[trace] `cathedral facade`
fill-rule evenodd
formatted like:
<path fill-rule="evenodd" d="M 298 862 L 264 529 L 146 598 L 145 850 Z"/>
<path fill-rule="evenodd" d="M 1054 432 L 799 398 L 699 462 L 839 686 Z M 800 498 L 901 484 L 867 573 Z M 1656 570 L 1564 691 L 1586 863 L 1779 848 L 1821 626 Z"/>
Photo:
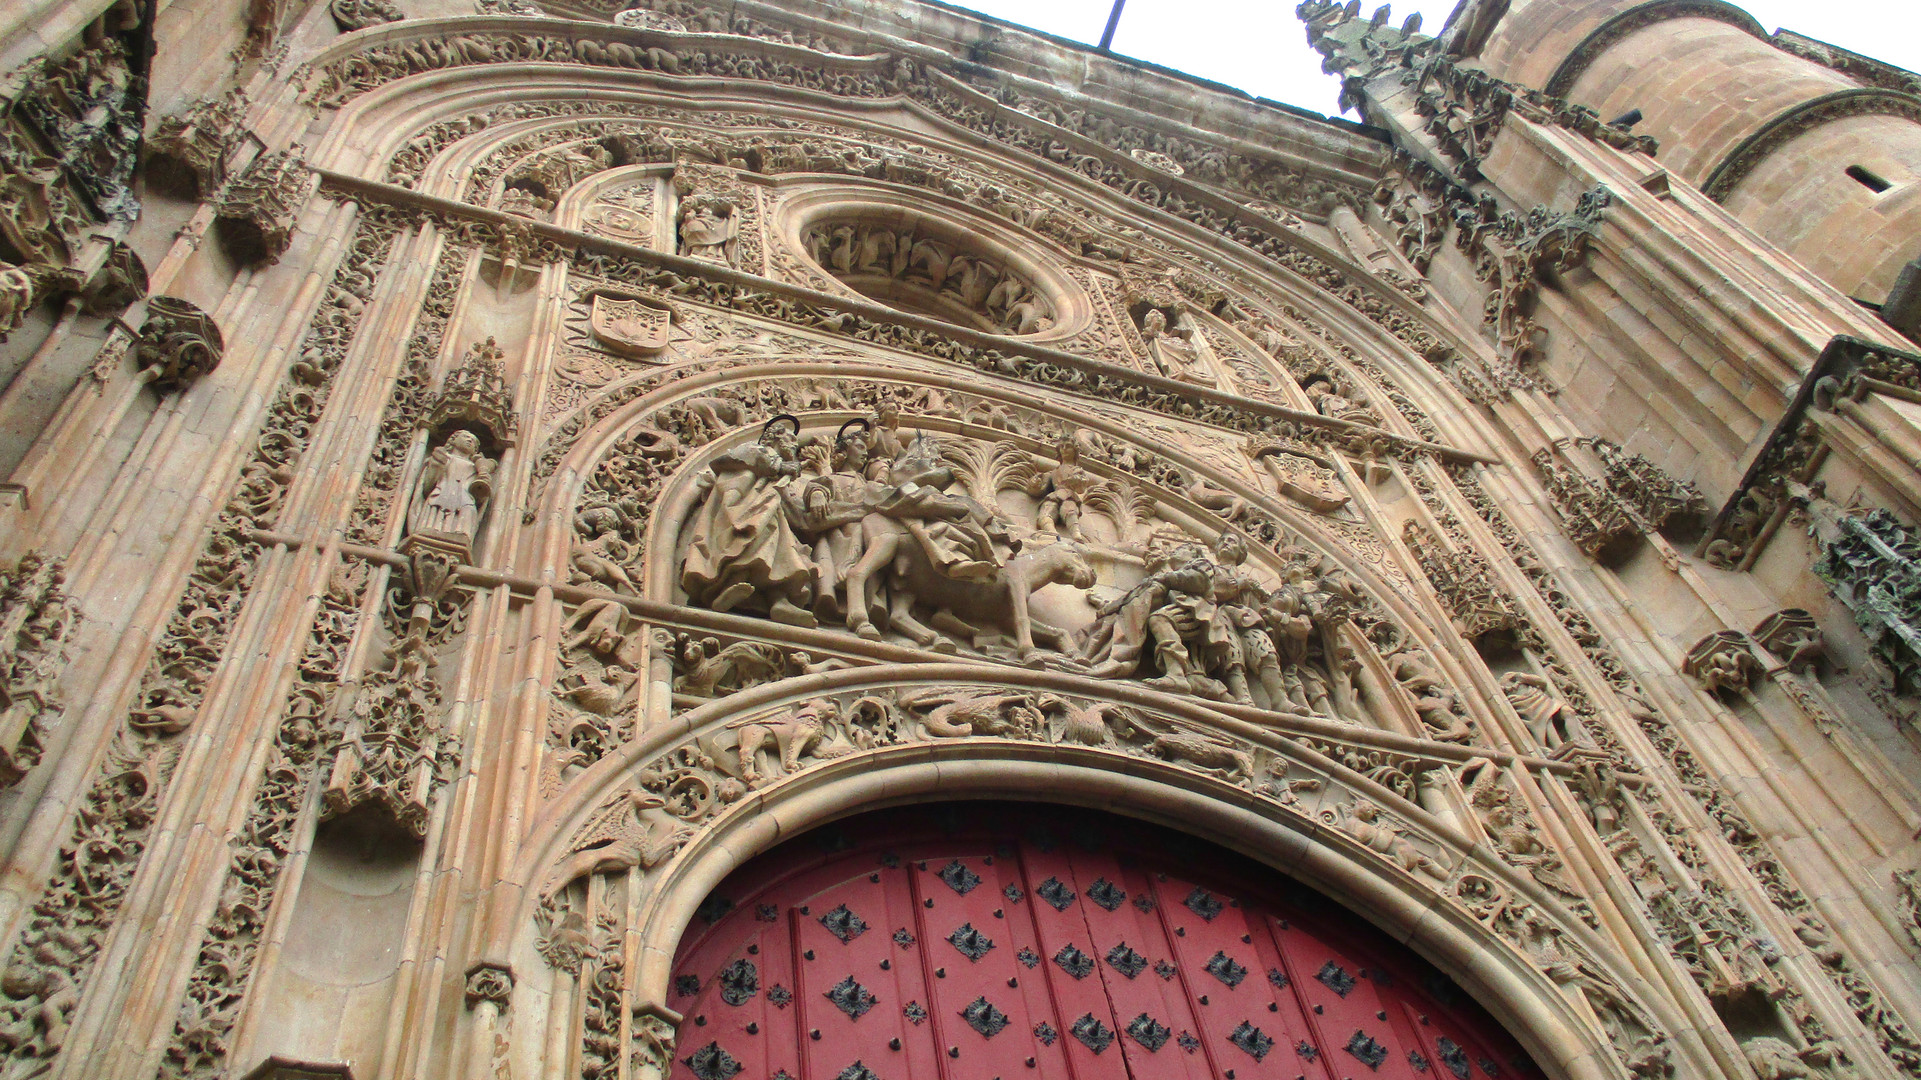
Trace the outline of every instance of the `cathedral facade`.
<path fill-rule="evenodd" d="M 0 13 L 0 805 L 0 1079 L 294 1078 L 536 1080 L 1267 1080 L 1896 1080 L 1921 1073 L 1921 77 L 1698 0 L 1465 0 L 1442 28 L 1318 0 L 1297 11 L 1357 121 L 1319 117 L 933 3 L 863 0 L 22 0 Z"/>

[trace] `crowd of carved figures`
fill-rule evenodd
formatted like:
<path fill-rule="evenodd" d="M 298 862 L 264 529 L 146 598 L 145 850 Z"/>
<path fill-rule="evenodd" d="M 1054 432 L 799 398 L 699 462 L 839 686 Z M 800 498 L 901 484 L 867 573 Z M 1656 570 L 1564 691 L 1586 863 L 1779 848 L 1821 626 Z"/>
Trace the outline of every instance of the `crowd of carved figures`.
<path fill-rule="evenodd" d="M 1033 284 L 999 260 L 963 248 L 959 241 L 935 235 L 916 235 L 913 230 L 860 222 L 825 222 L 812 225 L 801 239 L 815 263 L 858 287 L 863 278 L 887 279 L 929 290 L 981 318 L 985 326 L 1017 335 L 1048 329 L 1055 320 L 1050 302 Z"/>
<path fill-rule="evenodd" d="M 699 499 L 684 528 L 676 579 L 692 603 L 717 611 L 751 613 L 796 626 L 838 625 L 868 639 L 892 632 L 923 648 L 1011 659 L 1104 678 L 1140 677 L 1177 692 L 1358 722 L 1351 615 L 1366 602 L 1356 581 L 1324 557 L 1290 547 L 1278 581 L 1264 582 L 1248 565 L 1247 541 L 1231 528 L 1207 544 L 1157 516 L 1156 497 L 1124 478 L 1092 474 L 1082 458 L 1093 437 L 1064 430 L 1047 450 L 904 429 L 899 403 L 883 398 L 872 415 L 803 437 L 795 415 L 769 415 L 752 438 L 708 459 L 695 481 Z M 636 593 L 643 527 L 664 480 L 696 448 L 798 398 L 787 394 L 770 404 L 725 397 L 688 399 L 633 433 L 596 472 L 576 514 L 574 567 L 578 581 L 619 593 Z M 631 696 L 632 673 L 602 671 L 565 684 L 565 696 L 590 712 L 610 713 Z M 577 613 L 578 638 L 606 658 L 627 647 L 611 607 Z M 1048 606 L 1084 625 L 1071 629 L 1035 612 L 1031 599 L 1049 586 L 1061 586 Z M 1410 680 L 1432 693 L 1439 681 L 1406 657 Z M 841 391 L 821 387 L 810 404 L 849 407 Z M 1096 567 L 1130 566 L 1127 578 L 1100 585 Z"/>

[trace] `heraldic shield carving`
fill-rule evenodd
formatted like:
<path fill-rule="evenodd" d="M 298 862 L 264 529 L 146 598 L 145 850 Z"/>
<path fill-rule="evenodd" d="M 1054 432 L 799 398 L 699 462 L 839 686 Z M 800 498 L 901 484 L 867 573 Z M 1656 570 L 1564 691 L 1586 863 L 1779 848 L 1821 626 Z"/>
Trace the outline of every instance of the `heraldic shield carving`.
<path fill-rule="evenodd" d="M 648 357 L 659 353 L 667 344 L 673 315 L 669 308 L 645 300 L 597 293 L 592 299 L 591 326 L 595 338 L 611 350 L 629 357 Z"/>

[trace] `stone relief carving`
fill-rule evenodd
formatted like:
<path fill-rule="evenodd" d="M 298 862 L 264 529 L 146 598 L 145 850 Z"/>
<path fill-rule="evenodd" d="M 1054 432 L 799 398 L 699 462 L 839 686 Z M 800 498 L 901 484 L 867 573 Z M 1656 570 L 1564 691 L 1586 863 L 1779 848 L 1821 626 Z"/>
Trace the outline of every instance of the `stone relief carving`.
<path fill-rule="evenodd" d="M 104 765 L 84 792 L 72 835 L 63 843 L 58 868 L 33 905 L 23 934 L 0 973 L 0 1041 L 9 1074 L 39 1074 L 66 1038 L 67 1022 L 107 929 L 116 918 L 145 846 L 178 753 L 173 737 L 191 726 L 243 603 L 259 549 L 249 531 L 273 526 L 286 487 L 331 389 L 331 376 L 343 359 L 361 306 L 371 291 L 373 269 L 385 258 L 396 229 L 377 212 L 364 217 L 323 295 L 304 342 L 305 376 L 297 363 L 274 398 L 251 456 L 189 575 L 187 586 L 149 660 L 125 728 L 116 736 Z"/>
<path fill-rule="evenodd" d="M 1491 634 L 1512 633 L 1521 621 L 1512 599 L 1494 582 L 1491 571 L 1484 559 L 1471 548 L 1448 549 L 1432 532 L 1410 519 L 1404 526 L 1402 537 L 1449 610 L 1462 634 L 1471 639 Z"/>
<path fill-rule="evenodd" d="M 315 627 L 300 658 L 295 681 L 274 734 L 266 768 L 246 818 L 233 842 L 226 889 L 204 936 L 158 1074 L 171 1080 L 205 1075 L 218 1069 L 231 1051 L 230 1034 L 242 1008 L 249 971 L 256 960 L 282 867 L 296 844 L 296 834 L 306 826 L 304 815 L 316 760 L 342 736 L 344 717 L 334 704 L 343 674 L 344 660 L 359 623 L 369 578 L 367 564 L 349 560 L 342 563 L 329 580 Z"/>
<path fill-rule="evenodd" d="M 722 196 L 694 194 L 680 199 L 678 215 L 679 254 L 739 269 L 738 241 L 740 221 L 735 204 Z"/>
<path fill-rule="evenodd" d="M 1899 694 L 1921 694 L 1921 547 L 1912 531 L 1884 509 L 1873 509 L 1864 514 L 1837 515 L 1831 539 L 1826 539 L 1814 572 L 1829 584 L 1835 596 L 1853 612 L 1890 689 Z"/>
<path fill-rule="evenodd" d="M 956 234 L 862 222 L 823 221 L 810 225 L 801 239 L 812 261 L 859 292 L 876 295 L 887 303 L 886 288 L 877 288 L 876 282 L 891 282 L 908 288 L 910 293 L 927 292 L 938 298 L 925 306 L 942 309 L 954 305 L 975 316 L 976 327 L 1024 336 L 1051 327 L 1056 316 L 1051 300 L 1032 282 L 977 246 L 972 249 Z"/>
<path fill-rule="evenodd" d="M 1454 483 L 1574 637 L 1587 658 L 1626 708 L 1629 716 L 1688 792 L 1685 798 L 1649 792 L 1645 806 L 1661 834 L 1650 840 L 1673 855 L 1674 865 L 1684 868 L 1676 878 L 1664 876 L 1652 861 L 1643 861 L 1652 882 L 1636 884 L 1648 892 L 1679 888 L 1684 893 L 1747 887 L 1791 921 L 1799 938 L 1813 950 L 1825 975 L 1847 1000 L 1847 1007 L 1898 1069 L 1921 1067 L 1921 1039 L 1883 1002 L 1882 994 L 1833 943 L 1822 916 L 1805 893 L 1789 878 L 1768 842 L 1736 807 L 1662 714 L 1646 704 L 1646 696 L 1585 615 L 1569 601 L 1554 579 L 1477 481 L 1463 470 L 1453 470 Z M 1834 1045 L 1830 1025 L 1803 989 L 1779 977 L 1769 986 L 1785 1019 L 1811 1048 Z M 1548 680 L 1583 716 L 1594 713 L 1589 692 L 1566 666 L 1558 661 L 1547 665 Z M 1704 834 L 1721 837 L 1746 870 L 1746 878 L 1727 878 L 1701 849 Z M 1742 942 L 1755 939 L 1755 920 L 1740 906 L 1728 901 L 1718 909 Z M 1618 762 L 1632 760 L 1623 744 L 1606 726 L 1596 725 L 1588 731 L 1608 757 Z M 1431 509 L 1445 521 L 1449 514 L 1421 469 L 1407 473 Z M 1673 946 L 1695 932 L 1672 926 L 1662 932 Z M 1716 986 L 1714 973 L 1703 967 L 1692 972 L 1704 989 Z M 1600 808 L 1591 811 L 1606 820 L 1620 820 L 1616 809 Z M 1540 644 L 1539 631 L 1523 624 L 1523 639 Z M 1836 1062 L 1846 1057 L 1834 1048 Z"/>
<path fill-rule="evenodd" d="M 1508 366 L 1522 373 L 1539 357 L 1545 334 L 1531 318 L 1539 276 L 1546 273 L 1562 274 L 1581 266 L 1599 232 L 1601 220 L 1613 197 L 1605 187 L 1598 187 L 1581 195 L 1573 212 L 1562 214 L 1538 206 L 1525 215 L 1499 210 L 1489 198 L 1456 209 L 1455 245 L 1475 260 L 1477 278 L 1491 287 L 1484 305 L 1484 321 Z"/>
<path fill-rule="evenodd" d="M 1675 517 L 1706 512 L 1705 499 L 1693 483 L 1676 479 L 1642 455 L 1628 453 L 1615 443 L 1603 438 L 1581 438 L 1575 443 L 1592 451 L 1605 471 L 1605 482 L 1609 490 L 1639 516 L 1644 531 L 1660 529 Z"/>
<path fill-rule="evenodd" d="M 218 205 L 216 228 L 229 251 L 242 263 L 276 262 L 291 242 L 295 215 L 308 190 L 310 174 L 302 159 L 305 149 L 299 144 L 263 155 L 225 189 Z"/>
<path fill-rule="evenodd" d="M 1552 451 L 1544 449 L 1535 451 L 1532 459 L 1542 479 L 1556 513 L 1569 536 L 1584 554 L 1593 557 L 1624 540 L 1638 537 L 1641 532 L 1637 518 L 1610 490 L 1589 479 L 1574 466 L 1556 459 Z"/>
<path fill-rule="evenodd" d="M 25 322 L 38 299 L 38 286 L 32 274 L 25 268 L 9 263 L 0 262 L 0 344 Z"/>
<path fill-rule="evenodd" d="M 222 97 L 199 100 L 183 112 L 165 117 L 145 143 L 147 177 L 152 184 L 179 197 L 195 201 L 219 191 L 228 179 L 227 159 L 246 136 L 243 124 L 248 104 L 243 89 L 236 87 Z"/>
<path fill-rule="evenodd" d="M 799 420 L 783 414 L 765 421 L 759 438 L 713 460 L 699 479 L 700 500 L 686 527 L 679 579 L 694 603 L 724 611 L 749 611 L 803 627 L 834 619 L 865 638 L 896 631 L 922 647 L 983 652 L 1109 678 L 1159 672 L 1150 683 L 1179 692 L 1359 721 L 1351 648 L 1341 627 L 1362 596 L 1346 574 L 1299 551 L 1287 581 L 1272 591 L 1244 569 L 1247 545 L 1233 531 L 1223 535 L 1210 558 L 1199 544 L 1158 519 L 1137 538 L 1116 534 L 1096 490 L 1113 485 L 1082 474 L 1078 450 L 1069 451 L 1071 503 L 1058 498 L 1061 467 L 1010 445 L 947 444 L 924 430 L 889 459 L 877 456 L 888 421 L 845 426 L 833 451 L 814 457 L 801 453 Z M 1085 595 L 1078 636 L 1035 615 L 1029 601 L 1036 591 L 1056 584 Z M 1113 565 L 1124 558 L 1144 566 L 1133 583 L 1096 589 L 1095 563 Z M 1002 510 L 1001 497 L 1015 491 L 1033 498 L 1031 517 Z M 1091 538 L 1082 522 L 1090 511 L 1104 514 L 1101 539 Z M 597 523 L 587 546 L 608 547 L 615 539 Z M 1072 615 L 1074 603 L 1057 597 L 1048 610 Z M 619 582 L 610 570 L 590 562 L 602 582 Z M 612 526 L 609 514 L 588 510 L 588 520 Z M 1081 536 L 1063 535 L 1063 513 Z"/>
<path fill-rule="evenodd" d="M 30 553 L 22 557 L 10 571 L 0 575 L 0 790 L 16 783 L 41 760 L 48 722 L 64 708 L 55 682 L 65 658 L 64 646 L 77 614 L 64 589 L 64 561 Z"/>
<path fill-rule="evenodd" d="M 33 201 L 43 204 L 21 217 L 25 221 L 49 215 L 83 220 L 92 218 L 66 197 L 48 189 L 70 182 L 107 221 L 128 221 L 138 215 L 140 207 L 132 186 L 147 91 L 145 78 L 136 73 L 133 58 L 135 35 L 110 33 L 58 60 L 43 55 L 15 73 L 20 82 L 7 132 L 8 152 L 0 155 L 16 162 L 18 186 L 10 184 L 24 211 Z M 31 127 L 51 150 L 51 157 L 32 147 L 32 139 L 12 126 L 20 121 Z M 46 259 L 23 249 L 34 260 L 62 266 L 65 260 Z M 78 229 L 60 228 L 71 241 L 80 238 Z"/>
<path fill-rule="evenodd" d="M 655 184 L 651 177 L 642 181 L 602 192 L 582 214 L 582 230 L 633 244 L 652 247 L 654 242 Z"/>
<path fill-rule="evenodd" d="M 386 0 L 330 0 L 329 11 L 339 29 L 344 33 L 403 19 L 405 15 L 399 8 Z"/>
<path fill-rule="evenodd" d="M 744 183 L 737 172 L 729 169 L 682 163 L 676 167 L 674 183 L 678 198 L 675 216 L 678 254 L 732 268 L 757 273 L 764 272 L 764 252 L 761 234 L 759 194 L 754 186 Z"/>
<path fill-rule="evenodd" d="M 355 55 L 353 64 L 336 63 L 318 71 L 310 93 L 315 102 L 329 107 L 399 77 L 427 70 L 534 58 L 705 74 L 719 70 L 732 77 L 775 81 L 850 97 L 872 97 L 902 89 L 944 117 L 1014 147 L 1075 168 L 1094 181 L 1244 245 L 1311 279 L 1406 343 L 1416 353 L 1439 361 L 1453 352 L 1413 311 L 1349 280 L 1343 272 L 1296 248 L 1288 230 L 1252 210 L 1241 216 L 1224 215 L 1178 179 L 1152 171 L 1164 184 L 1142 181 L 1141 165 L 1076 154 L 1057 138 L 1057 123 L 1086 128 L 1088 135 L 1119 142 L 1119 150 L 1130 150 L 1134 129 L 1098 115 L 1035 102 L 1032 126 L 1006 122 L 993 108 L 1002 104 L 905 59 L 896 62 L 892 79 L 874 75 L 866 68 L 840 73 L 751 56 L 718 56 L 702 51 L 679 54 L 656 48 L 638 52 L 624 43 L 572 42 L 548 36 L 469 34 L 449 38 L 450 48 L 429 53 L 412 46 L 378 45 Z M 1160 145 L 1196 155 L 1191 178 L 1212 177 L 1249 184 L 1282 201 L 1305 201 L 1324 208 L 1340 188 L 1282 167 L 1155 136 Z M 438 137 L 456 137 L 449 126 Z"/>
<path fill-rule="evenodd" d="M 136 365 L 151 376 L 151 384 L 161 392 L 185 387 L 218 365 L 224 350 L 222 334 L 214 319 L 186 300 L 169 296 L 155 296 L 148 300 L 147 316 L 132 350 Z"/>
<path fill-rule="evenodd" d="M 580 889 L 565 886 L 591 874 L 611 875 L 608 882 L 658 869 L 731 803 L 821 766 L 882 747 L 978 739 L 1057 745 L 1159 761 L 1241 787 L 1410 882 L 1445 893 L 1556 983 L 1582 996 L 1598 1015 L 1632 1075 L 1650 1080 L 1671 1075 L 1665 1033 L 1565 928 L 1566 916 L 1521 897 L 1477 871 L 1468 857 L 1411 821 L 1401 809 L 1424 767 L 1418 760 L 1316 739 L 1310 747 L 1353 773 L 1289 761 L 1266 746 L 1117 703 L 988 685 L 943 684 L 935 686 L 851 690 L 749 714 L 667 748 L 638 768 L 639 783 L 593 811 L 570 838 L 542 888 L 548 897 L 534 913 L 543 954 L 558 971 L 579 971 L 581 958 L 592 956 Z M 1551 879 L 1560 865 L 1538 840 L 1538 832 L 1486 762 L 1470 763 L 1480 802 L 1503 827 L 1501 851 L 1528 871 Z M 1376 782 L 1393 795 L 1356 789 L 1354 772 Z M 592 1022 L 581 1025 L 583 1039 L 599 1037 Z"/>

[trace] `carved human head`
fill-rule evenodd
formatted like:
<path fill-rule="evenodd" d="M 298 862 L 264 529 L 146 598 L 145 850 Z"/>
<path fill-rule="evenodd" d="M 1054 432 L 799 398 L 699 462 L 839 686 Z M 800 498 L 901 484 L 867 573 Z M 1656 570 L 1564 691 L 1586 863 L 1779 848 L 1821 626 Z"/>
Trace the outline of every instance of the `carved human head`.
<path fill-rule="evenodd" d="M 1065 433 L 1056 440 L 1056 449 L 1059 460 L 1064 464 L 1069 464 L 1077 462 L 1080 456 L 1080 446 L 1072 433 Z"/>
<path fill-rule="evenodd" d="M 1215 556 L 1224 565 L 1238 565 L 1245 562 L 1248 554 L 1245 541 L 1237 531 L 1230 529 L 1222 533 L 1215 545 Z"/>
<path fill-rule="evenodd" d="M 793 457 L 799 435 L 799 422 L 796 417 L 783 413 L 770 418 L 763 427 L 759 442 L 777 451 L 784 457 L 789 458 Z"/>
<path fill-rule="evenodd" d="M 868 434 L 872 426 L 865 419 L 855 419 L 843 424 L 836 437 L 833 455 L 833 467 L 858 472 L 864 469 L 869 456 Z"/>
<path fill-rule="evenodd" d="M 1165 331 L 1167 326 L 1166 315 L 1157 308 L 1150 308 L 1144 314 L 1142 320 L 1142 329 L 1144 334 L 1151 337 Z"/>
<path fill-rule="evenodd" d="M 468 456 L 478 456 L 481 448 L 479 438 L 470 431 L 463 429 L 458 429 L 448 437 L 446 445 Z"/>

